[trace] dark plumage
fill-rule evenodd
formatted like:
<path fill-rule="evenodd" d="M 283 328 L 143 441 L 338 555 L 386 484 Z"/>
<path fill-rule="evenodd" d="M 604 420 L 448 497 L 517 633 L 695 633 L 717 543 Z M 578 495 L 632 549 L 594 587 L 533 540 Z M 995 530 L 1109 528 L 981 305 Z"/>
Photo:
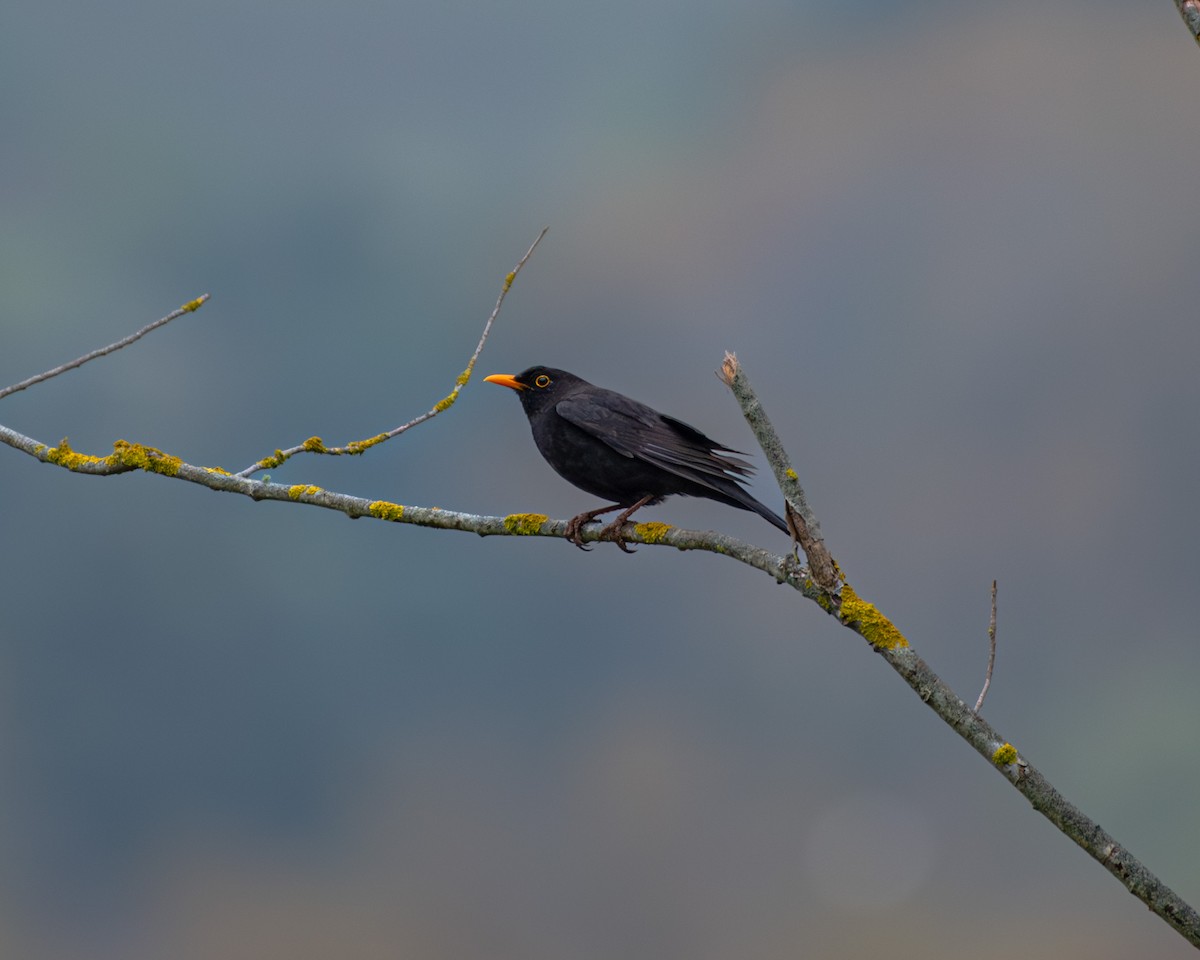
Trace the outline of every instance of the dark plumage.
<path fill-rule="evenodd" d="M 703 497 L 756 513 L 786 533 L 787 525 L 777 514 L 746 492 L 737 478 L 751 475 L 752 467 L 732 451 L 687 424 L 617 392 L 598 387 L 566 371 L 537 365 L 517 375 L 491 375 L 484 379 L 516 390 L 529 421 L 536 445 L 544 458 L 563 478 L 586 492 L 610 501 L 611 505 L 577 515 L 568 524 L 567 537 L 583 550 L 580 527 L 604 513 L 623 508 L 622 513 L 600 533 L 628 552 L 620 528 L 639 507 L 658 503 L 670 495 Z"/>

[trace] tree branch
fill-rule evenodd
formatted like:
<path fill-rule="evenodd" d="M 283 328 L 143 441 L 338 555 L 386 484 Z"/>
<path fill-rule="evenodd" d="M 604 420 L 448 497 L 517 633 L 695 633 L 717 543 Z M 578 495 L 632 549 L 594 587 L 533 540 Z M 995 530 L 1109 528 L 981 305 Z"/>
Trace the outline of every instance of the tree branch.
<path fill-rule="evenodd" d="M 152 331 L 187 313 L 196 312 L 211 296 L 206 293 L 174 310 L 169 314 L 145 326 L 134 333 L 120 340 L 86 354 L 74 360 L 0 390 L 0 399 L 81 366 L 90 361 L 121 349 L 135 342 Z"/>
<path fill-rule="evenodd" d="M 103 457 L 75 452 L 65 440 L 54 448 L 0 424 L 0 441 L 41 461 L 87 476 L 108 476 L 139 470 L 199 485 L 215 491 L 242 495 L 256 501 L 270 500 L 314 506 L 341 512 L 354 519 L 365 518 L 473 533 L 483 536 L 534 536 L 564 538 L 568 521 L 533 513 L 492 516 L 352 496 L 304 484 L 289 485 L 238 476 L 217 467 L 195 466 L 153 447 L 121 440 L 115 443 L 113 453 Z M 823 594 L 799 574 L 803 572 L 792 556 L 780 556 L 737 539 L 711 531 L 694 531 L 655 522 L 625 524 L 625 538 L 631 542 L 672 547 L 681 550 L 700 550 L 731 557 L 796 588 L 814 600 Z M 581 540 L 598 543 L 603 524 L 593 522 L 581 529 Z"/>
<path fill-rule="evenodd" d="M 1197 43 L 1200 43 L 1200 2 L 1196 0 L 1176 0 L 1176 5 L 1185 24 L 1192 34 Z"/>
<path fill-rule="evenodd" d="M 1005 739 L 952 691 L 914 651 L 905 637 L 874 605 L 860 598 L 847 581 L 834 594 L 821 591 L 815 599 L 825 611 L 866 640 L 936 714 L 988 761 L 1044 816 L 1122 882 L 1128 890 L 1194 945 L 1200 947 L 1200 915 L 1101 828 L 1071 803 Z M 727 354 L 721 375 L 736 396 L 744 415 L 754 430 L 790 505 L 794 497 L 799 500 L 796 506 L 811 530 L 819 529 L 786 457 L 745 374 L 733 354 Z M 811 567 L 815 562 L 806 549 Z"/>
<path fill-rule="evenodd" d="M 804 552 L 814 579 L 823 589 L 833 595 L 837 590 L 840 573 L 823 540 L 817 518 L 809 506 L 805 493 L 783 445 L 765 411 L 742 374 L 736 355 L 727 351 L 717 376 L 730 388 L 767 459 L 786 502 L 786 515 L 795 540 Z"/>

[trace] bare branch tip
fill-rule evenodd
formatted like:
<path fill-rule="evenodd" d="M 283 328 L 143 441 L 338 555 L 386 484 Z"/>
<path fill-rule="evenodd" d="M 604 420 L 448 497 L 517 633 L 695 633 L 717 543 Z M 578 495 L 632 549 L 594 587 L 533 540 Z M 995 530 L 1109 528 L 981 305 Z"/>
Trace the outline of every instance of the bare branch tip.
<path fill-rule="evenodd" d="M 517 267 L 510 273 L 507 282 L 510 286 L 512 281 L 521 268 L 531 256 L 549 230 L 549 225 L 543 227 L 524 255 L 518 263 Z"/>
<path fill-rule="evenodd" d="M 978 715 L 990 687 L 994 670 L 997 644 L 996 638 L 997 618 L 996 606 L 997 594 L 997 581 L 993 580 L 991 588 L 991 609 L 988 632 L 989 646 L 989 654 L 984 683 L 975 705 L 973 713 Z"/>
<path fill-rule="evenodd" d="M 739 363 L 736 356 L 733 352 L 727 351 L 724 356 L 719 374 L 720 379 L 728 386 L 732 385 L 740 369 Z"/>

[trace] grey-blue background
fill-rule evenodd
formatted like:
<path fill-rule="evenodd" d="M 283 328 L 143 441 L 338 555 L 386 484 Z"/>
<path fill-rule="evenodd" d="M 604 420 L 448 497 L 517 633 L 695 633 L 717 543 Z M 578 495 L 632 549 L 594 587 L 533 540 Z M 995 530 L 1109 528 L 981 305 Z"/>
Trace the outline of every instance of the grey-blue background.
<path fill-rule="evenodd" d="M 794 456 L 837 559 L 965 698 L 982 681 L 989 581 L 999 578 L 1001 651 L 986 715 L 1064 790 L 1186 897 L 1200 900 L 1200 631 L 1197 627 L 1197 244 L 1200 56 L 1170 3 L 746 3 L 154 3 L 10 3 L 0 19 L 0 383 L 10 383 L 119 337 L 207 290 L 210 304 L 126 351 L 4 401 L 0 423 L 99 455 L 123 437 L 230 470 L 313 434 L 341 443 L 400 424 L 446 393 L 473 346 L 504 276 L 544 223 L 552 233 L 512 290 L 480 372 L 557 364 L 682 416 L 737 447 L 754 444 L 714 371 L 725 348 L 737 350 Z M 649 958 L 1190 956 L 1192 950 L 1042 819 L 932 716 L 863 644 L 768 578 L 715 557 L 461 536 L 228 497 L 155 477 L 82 478 L 0 449 L 4 607 L 0 653 L 0 953 L 21 958 Z M 272 477 L 375 498 L 497 514 L 538 509 L 562 517 L 594 504 L 542 464 L 511 393 L 474 382 L 449 414 L 361 458 L 293 460 Z M 762 520 L 706 502 L 672 501 L 647 516 L 783 546 Z"/>

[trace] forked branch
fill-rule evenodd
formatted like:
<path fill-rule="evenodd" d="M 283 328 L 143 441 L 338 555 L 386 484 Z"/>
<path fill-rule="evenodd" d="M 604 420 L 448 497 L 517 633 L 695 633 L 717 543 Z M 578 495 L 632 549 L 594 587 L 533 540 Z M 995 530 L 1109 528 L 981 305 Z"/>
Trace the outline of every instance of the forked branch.
<path fill-rule="evenodd" d="M 1200 947 L 1200 914 L 1160 880 L 1101 827 L 1071 803 L 1005 739 L 975 712 L 916 654 L 906 638 L 874 605 L 862 600 L 847 581 L 835 591 L 816 598 L 821 607 L 867 641 L 935 713 L 1001 773 L 1036 809 L 1123 883 L 1128 890 L 1194 945 Z M 799 485 L 763 410 L 736 358 L 727 353 L 723 373 L 778 478 L 781 474 L 790 484 L 779 483 L 790 502 Z M 801 502 L 810 530 L 817 526 L 806 500 Z M 809 554 L 810 564 L 824 562 L 819 553 L 816 560 Z M 994 619 L 990 635 L 995 636 Z"/>
<path fill-rule="evenodd" d="M 297 445 L 285 450 L 279 449 L 237 473 L 238 477 L 248 477 L 262 470 L 275 468 L 295 455 L 304 452 L 329 455 L 359 455 L 371 448 L 431 419 L 454 404 L 463 388 L 468 383 L 504 301 L 514 281 L 550 228 L 544 227 L 514 268 L 506 276 L 494 307 L 484 326 L 480 339 L 464 370 L 459 374 L 451 391 L 427 411 L 401 425 L 371 437 L 353 441 L 341 447 L 327 447 L 319 437 L 314 436 Z"/>

